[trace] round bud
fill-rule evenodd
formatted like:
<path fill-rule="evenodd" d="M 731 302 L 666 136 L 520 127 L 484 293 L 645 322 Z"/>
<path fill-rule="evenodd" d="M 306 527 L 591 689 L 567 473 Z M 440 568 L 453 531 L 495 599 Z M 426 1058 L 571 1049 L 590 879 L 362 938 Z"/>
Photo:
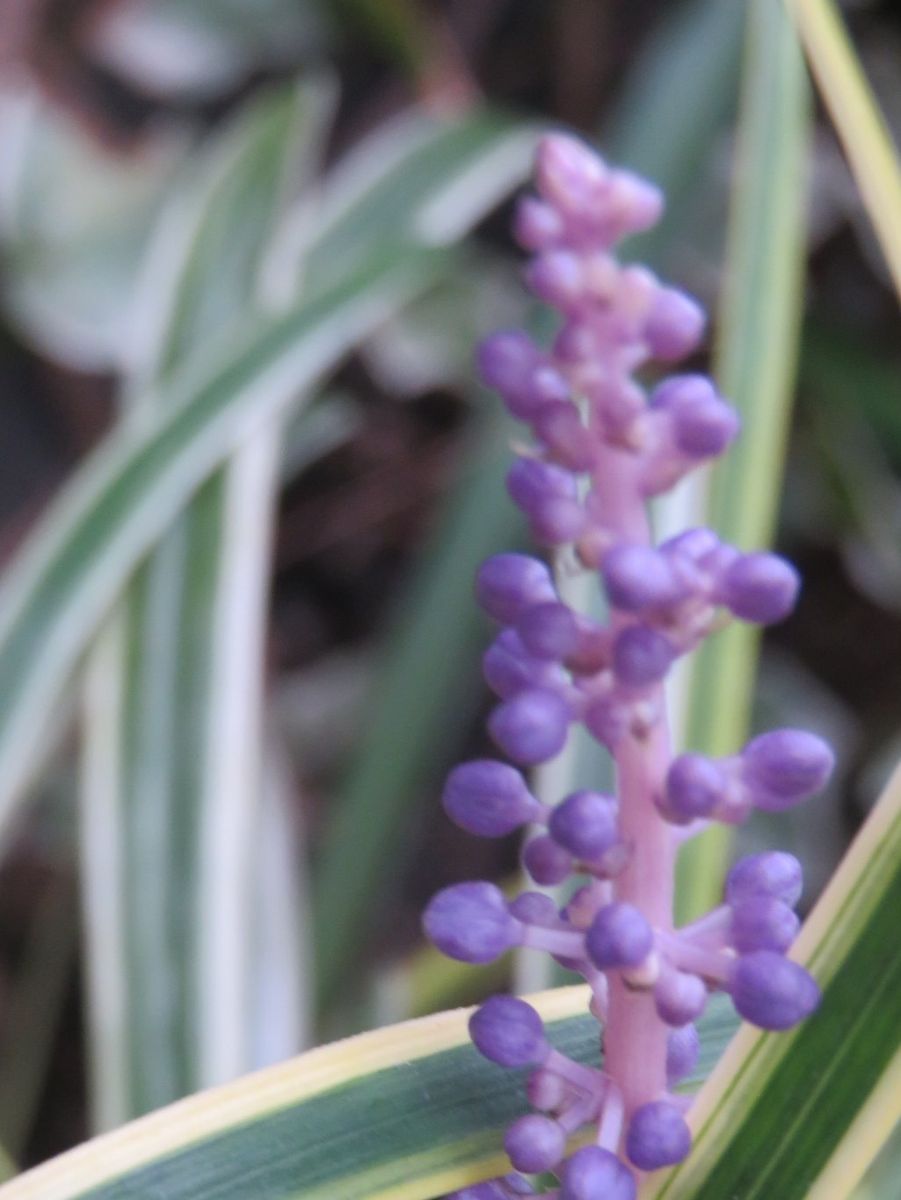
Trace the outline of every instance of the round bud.
<path fill-rule="evenodd" d="M 835 762 L 832 750 L 823 739 L 809 732 L 793 729 L 780 729 L 762 735 L 750 741 L 741 753 L 743 779 L 754 791 L 755 804 L 762 809 L 778 811 L 807 797 L 823 788 L 831 774 Z"/>
<path fill-rule="evenodd" d="M 529 1114 L 517 1120 L 509 1127 L 504 1138 L 504 1146 L 513 1167 L 520 1171 L 533 1174 L 551 1170 L 563 1159 L 566 1148 L 566 1136 L 562 1128 L 555 1120 L 543 1115 Z"/>
<path fill-rule="evenodd" d="M 794 567 L 778 555 L 766 553 L 741 555 L 725 570 L 721 587 L 722 600 L 735 616 L 750 622 L 769 624 L 780 621 L 788 615 L 794 606 L 800 586 L 800 578 Z"/>
<path fill-rule="evenodd" d="M 678 289 L 664 287 L 659 290 L 645 324 L 644 335 L 651 352 L 655 358 L 667 362 L 679 360 L 697 348 L 703 335 L 705 323 L 705 314 L 696 302 Z"/>
<path fill-rule="evenodd" d="M 590 470 L 594 463 L 596 452 L 576 406 L 567 400 L 563 402 L 553 402 L 544 404 L 535 415 L 532 422 L 535 435 L 546 447 L 558 464 L 574 472 L 584 472 Z"/>
<path fill-rule="evenodd" d="M 504 1067 L 519 1068 L 540 1065 L 548 1055 L 550 1048 L 545 1037 L 542 1020 L 534 1008 L 518 997 L 498 995 L 490 998 L 473 1013 L 469 1021 L 469 1032 L 474 1045 L 484 1057 Z"/>
<path fill-rule="evenodd" d="M 667 1058 L 666 1062 L 667 1082 L 671 1086 L 692 1074 L 697 1064 L 700 1053 L 700 1041 L 697 1030 L 692 1023 L 669 1032 L 667 1040 Z"/>
<path fill-rule="evenodd" d="M 672 377 L 656 388 L 651 398 L 652 407 L 665 409 L 671 414 L 676 445 L 683 454 L 697 458 L 711 457 L 720 454 L 738 434 L 740 423 L 737 413 L 719 397 L 709 379 L 701 375 L 683 375 Z"/>
<path fill-rule="evenodd" d="M 707 1003 L 707 988 L 698 976 L 677 970 L 665 970 L 655 986 L 654 997 L 657 1011 L 662 1020 L 671 1026 L 678 1027 L 684 1026 L 701 1015 Z"/>
<path fill-rule="evenodd" d="M 508 910 L 516 919 L 526 924 L 550 927 L 558 926 L 560 920 L 559 913 L 556 905 L 551 897 L 544 893 L 532 891 L 527 891 L 520 894 L 509 903 Z"/>
<path fill-rule="evenodd" d="M 580 140 L 567 134 L 553 133 L 541 138 L 536 155 L 535 172 L 536 184 L 542 196 L 556 208 L 568 213 L 574 207 L 578 210 L 584 207 L 587 198 L 599 195 L 609 176 L 609 171 L 601 158 Z"/>
<path fill-rule="evenodd" d="M 797 935 L 800 923 L 792 909 L 783 901 L 770 896 L 758 895 L 741 900 L 733 906 L 730 930 L 731 943 L 739 953 L 743 954 L 758 950 L 787 951 Z"/>
<path fill-rule="evenodd" d="M 509 765 L 491 760 L 477 760 L 457 766 L 448 776 L 442 795 L 442 801 L 446 812 L 457 825 L 477 836 L 490 837 L 503 837 L 535 818 L 541 807 L 529 791 L 521 774 Z"/>
<path fill-rule="evenodd" d="M 607 551 L 601 562 L 601 573 L 608 599 L 613 606 L 624 611 L 636 612 L 673 603 L 679 597 L 680 591 L 676 575 L 666 557 L 653 547 L 634 544 L 620 543 Z"/>
<path fill-rule="evenodd" d="M 483 656 L 483 676 L 493 691 L 503 699 L 507 699 L 526 689 L 538 687 L 550 687 L 566 678 L 558 665 L 529 654 L 516 631 L 508 628 L 500 632 Z"/>
<path fill-rule="evenodd" d="M 725 774 L 718 763 L 702 755 L 690 753 L 678 756 L 670 766 L 666 777 L 664 806 L 666 811 L 681 821 L 687 822 L 694 819 L 709 817 L 723 801 L 727 786 Z"/>
<path fill-rule="evenodd" d="M 550 837 L 541 835 L 533 838 L 525 845 L 522 856 L 523 866 L 535 882 L 542 886 L 554 886 L 566 879 L 573 869 L 573 861 L 570 855 Z"/>
<path fill-rule="evenodd" d="M 556 599 L 556 592 L 548 567 L 538 559 L 518 553 L 501 553 L 488 558 L 478 569 L 475 585 L 475 594 L 478 603 L 489 615 L 502 622 L 512 623 L 526 608 Z"/>
<path fill-rule="evenodd" d="M 551 249 L 538 254 L 527 267 L 525 273 L 528 287 L 544 302 L 554 307 L 565 310 L 577 307 L 586 292 L 581 257 L 566 249 Z"/>
<path fill-rule="evenodd" d="M 523 611 L 517 623 L 517 631 L 528 652 L 537 658 L 545 660 L 561 661 L 570 657 L 577 649 L 580 641 L 579 628 L 575 615 L 569 607 L 560 601 L 538 604 Z"/>
<path fill-rule="evenodd" d="M 614 1154 L 595 1145 L 589 1145 L 578 1150 L 567 1159 L 562 1169 L 559 1200 L 635 1200 L 637 1189 L 633 1174 Z"/>
<path fill-rule="evenodd" d="M 535 688 L 520 692 L 495 708 L 488 721 L 488 729 L 496 744 L 514 761 L 527 765 L 532 765 L 552 759 L 564 746 L 569 728 L 570 712 L 568 704 L 555 693 L 544 689 Z"/>
<path fill-rule="evenodd" d="M 730 989 L 735 1008 L 742 1017 L 764 1029 L 778 1031 L 790 1028 L 808 1016 L 819 1005 L 820 993 L 816 982 L 801 966 L 773 951 L 761 950 L 743 956 L 738 960 L 733 973 Z"/>
<path fill-rule="evenodd" d="M 619 168 L 611 172 L 608 203 L 615 217 L 617 236 L 642 232 L 656 224 L 663 212 L 664 200 L 662 190 L 630 171 Z"/>
<path fill-rule="evenodd" d="M 511 497 L 529 519 L 532 530 L 538 540 L 551 545 L 576 539 L 584 526 L 585 513 L 579 501 L 576 478 L 571 472 L 553 464 L 529 458 L 520 458 L 507 474 L 507 488 Z"/>
<path fill-rule="evenodd" d="M 524 250 L 537 251 L 549 248 L 556 244 L 564 236 L 564 224 L 559 215 L 552 206 L 532 196 L 525 196 L 518 202 L 514 216 L 513 229 L 515 239 Z"/>
<path fill-rule="evenodd" d="M 528 398 L 531 373 L 541 361 L 541 353 L 526 333 L 520 330 L 495 332 L 482 341 L 477 352 L 477 367 L 483 382 L 489 387 L 498 391 L 515 403 Z"/>
<path fill-rule="evenodd" d="M 591 862 L 599 858 L 617 842 L 619 837 L 617 822 L 618 806 L 613 797 L 588 790 L 580 790 L 566 797 L 551 813 L 548 826 L 551 836 L 577 859 Z"/>
<path fill-rule="evenodd" d="M 803 880 L 801 864 L 792 854 L 779 851 L 768 851 L 742 858 L 731 869 L 727 877 L 725 888 L 725 897 L 728 904 L 735 905 L 744 900 L 761 895 L 774 897 L 793 907 L 801 896 Z"/>
<path fill-rule="evenodd" d="M 651 1171 L 683 1161 L 691 1150 L 691 1134 L 683 1117 L 675 1106 L 665 1101 L 654 1101 L 638 1108 L 634 1113 L 630 1122 L 626 1140 L 626 1153 L 633 1164 L 643 1170 Z"/>
<path fill-rule="evenodd" d="M 652 950 L 654 942 L 652 929 L 639 909 L 627 902 L 615 902 L 601 907 L 586 935 L 586 949 L 591 961 L 601 970 L 625 967 L 635 967 L 641 964 Z"/>
<path fill-rule="evenodd" d="M 491 962 L 519 942 L 520 925 L 509 913 L 504 897 L 497 887 L 487 882 L 469 882 L 445 888 L 434 896 L 423 914 L 423 924 L 426 935 L 448 957 L 471 963 Z"/>
<path fill-rule="evenodd" d="M 640 688 L 660 682 L 665 676 L 676 656 L 676 652 L 671 642 L 655 629 L 637 624 L 618 633 L 613 645 L 613 670 L 618 681 L 629 687 Z"/>

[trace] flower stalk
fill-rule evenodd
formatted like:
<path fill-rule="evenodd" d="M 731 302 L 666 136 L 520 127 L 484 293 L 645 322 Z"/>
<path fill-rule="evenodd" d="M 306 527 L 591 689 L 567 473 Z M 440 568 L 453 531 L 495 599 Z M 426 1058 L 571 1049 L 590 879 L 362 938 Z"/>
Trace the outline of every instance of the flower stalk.
<path fill-rule="evenodd" d="M 781 811 L 821 789 L 834 765 L 828 745 L 811 733 L 788 729 L 764 734 L 724 760 L 671 752 L 663 682 L 675 662 L 732 619 L 764 624 L 783 619 L 795 602 L 800 580 L 789 562 L 771 553 L 743 553 L 701 527 L 654 545 L 647 502 L 723 452 L 739 432 L 738 415 L 702 374 L 662 374 L 700 347 L 705 317 L 694 299 L 662 283 L 643 267 L 621 265 L 613 251 L 618 240 L 653 226 L 663 210 L 659 190 L 628 172 L 612 169 L 574 138 L 556 134 L 541 140 L 536 159 L 537 196 L 522 199 L 514 222 L 517 239 L 532 255 L 525 277 L 532 291 L 560 314 L 551 349 L 541 349 L 520 331 L 495 333 L 480 348 L 480 373 L 535 437 L 507 475 L 508 492 L 527 517 L 535 539 L 551 552 L 566 551 L 606 592 L 611 617 L 604 625 L 565 605 L 544 562 L 526 555 L 500 554 L 482 564 L 475 597 L 502 628 L 484 658 L 485 678 L 500 700 L 487 725 L 498 748 L 521 769 L 554 759 L 577 722 L 607 749 L 615 763 L 616 795 L 579 789 L 550 807 L 534 798 L 521 770 L 493 758 L 464 763 L 450 773 L 442 800 L 453 821 L 479 836 L 499 837 L 530 825 L 540 829 L 524 846 L 523 865 L 539 887 L 583 879 L 561 911 L 547 894 L 528 890 L 510 902 L 490 882 L 461 883 L 436 894 L 423 917 L 426 931 L 440 949 L 461 961 L 488 962 L 516 945 L 542 949 L 584 976 L 592 989 L 591 1010 L 603 1026 L 601 1071 L 578 1068 L 548 1045 L 537 1012 L 515 997 L 494 996 L 473 1015 L 470 1028 L 477 1049 L 502 1066 L 531 1068 L 528 1096 L 537 1112 L 518 1119 L 504 1137 L 514 1174 L 460 1193 L 460 1200 L 500 1200 L 531 1191 L 528 1175 L 557 1172 L 560 1200 L 635 1200 L 638 1174 L 680 1162 L 691 1150 L 684 1100 L 670 1091 L 697 1059 L 696 1021 L 713 990 L 727 990 L 739 1014 L 766 1029 L 787 1029 L 812 1012 L 820 996 L 813 978 L 785 956 L 797 930 L 800 865 L 789 855 L 772 852 L 739 861 L 728 877 L 724 904 L 688 928 L 673 929 L 675 854 L 684 837 L 712 821 L 739 823 L 755 808 Z M 594 1124 L 594 1142 L 568 1155 L 567 1139 L 584 1124 Z"/>

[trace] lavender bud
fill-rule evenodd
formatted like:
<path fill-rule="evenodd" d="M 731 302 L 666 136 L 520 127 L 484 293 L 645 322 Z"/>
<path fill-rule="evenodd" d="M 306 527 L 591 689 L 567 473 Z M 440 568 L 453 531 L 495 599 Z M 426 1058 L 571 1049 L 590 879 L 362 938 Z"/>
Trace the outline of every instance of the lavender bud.
<path fill-rule="evenodd" d="M 537 438 L 545 445 L 557 463 L 571 471 L 579 473 L 589 471 L 595 460 L 595 449 L 575 405 L 568 401 L 545 404 L 533 418 L 533 429 Z"/>
<path fill-rule="evenodd" d="M 797 858 L 787 852 L 769 851 L 743 858 L 734 865 L 727 876 L 725 891 L 725 897 L 728 904 L 733 905 L 757 896 L 772 896 L 793 907 L 801 896 L 803 879 L 801 865 Z"/>
<path fill-rule="evenodd" d="M 575 858 L 590 862 L 598 859 L 618 841 L 619 836 L 617 823 L 618 805 L 613 797 L 588 790 L 580 790 L 566 797 L 552 812 L 549 819 L 549 831 L 554 840 L 572 854 Z"/>
<path fill-rule="evenodd" d="M 507 486 L 510 496 L 529 518 L 533 533 L 538 540 L 551 545 L 576 539 L 584 526 L 585 514 L 579 500 L 576 480 L 572 473 L 552 464 L 533 459 L 520 458 L 508 472 Z"/>
<path fill-rule="evenodd" d="M 504 397 L 518 406 L 523 403 L 528 407 L 532 372 L 542 360 L 541 353 L 526 333 L 520 330 L 497 331 L 482 341 L 477 350 L 477 364 L 481 378 L 487 386 L 500 392 Z"/>
<path fill-rule="evenodd" d="M 629 687 L 639 688 L 660 682 L 665 676 L 676 656 L 675 648 L 667 638 L 656 630 L 646 626 L 636 625 L 619 632 L 613 644 L 613 670 L 618 681 Z"/>
<path fill-rule="evenodd" d="M 667 1040 L 667 1082 L 671 1086 L 690 1075 L 697 1065 L 700 1052 L 700 1041 L 697 1030 L 692 1023 L 669 1032 Z"/>
<path fill-rule="evenodd" d="M 562 133 L 553 133 L 542 138 L 537 149 L 535 174 L 537 186 L 542 196 L 556 208 L 566 212 L 590 207 L 607 183 L 609 172 L 601 158 L 577 138 Z"/>
<path fill-rule="evenodd" d="M 538 559 L 523 554 L 501 553 L 491 557 L 481 564 L 476 577 L 475 592 L 477 601 L 484 611 L 497 620 L 506 623 L 512 623 L 526 609 L 534 605 L 556 600 L 556 592 L 548 567 Z"/>
<path fill-rule="evenodd" d="M 632 1116 L 626 1140 L 626 1152 L 631 1162 L 641 1169 L 650 1171 L 683 1161 L 691 1150 L 691 1134 L 685 1121 L 678 1109 L 672 1104 L 665 1101 L 654 1101 L 638 1108 Z"/>
<path fill-rule="evenodd" d="M 535 818 L 541 807 L 529 791 L 521 774 L 509 765 L 491 760 L 477 760 L 459 766 L 452 770 L 445 784 L 442 799 L 445 811 L 456 824 L 477 836 L 488 837 L 503 837 Z"/>
<path fill-rule="evenodd" d="M 451 886 L 440 891 L 432 898 L 424 913 L 423 924 L 426 935 L 446 955 L 457 960 L 473 963 L 489 963 L 519 942 L 520 925 L 510 914 L 503 896 L 498 887 L 486 882 L 470 882 Z"/>
<path fill-rule="evenodd" d="M 701 1015 L 707 1003 L 707 988 L 698 976 L 677 970 L 668 970 L 663 972 L 654 989 L 654 997 L 657 1011 L 662 1020 L 674 1027 L 684 1026 Z"/>
<path fill-rule="evenodd" d="M 670 604 L 680 598 L 680 587 L 676 574 L 665 556 L 653 547 L 634 544 L 621 543 L 608 550 L 601 562 L 601 573 L 608 598 L 613 606 L 624 611 L 637 612 Z"/>
<path fill-rule="evenodd" d="M 509 903 L 508 910 L 516 919 L 526 924 L 548 927 L 558 926 L 560 920 L 558 910 L 552 898 L 544 893 L 531 891 L 527 891 L 520 894 Z"/>
<path fill-rule="evenodd" d="M 512 1164 L 517 1170 L 532 1174 L 552 1170 L 563 1158 L 566 1148 L 566 1136 L 559 1123 L 546 1116 L 530 1114 L 515 1121 L 508 1130 L 504 1138 L 504 1146 Z"/>
<path fill-rule="evenodd" d="M 503 699 L 508 699 L 527 689 L 534 688 L 551 687 L 563 681 L 565 677 L 558 666 L 546 660 L 539 659 L 529 654 L 517 632 L 512 629 L 504 629 L 483 655 L 483 675 L 489 686 Z"/>
<path fill-rule="evenodd" d="M 783 620 L 794 606 L 800 586 L 800 578 L 794 567 L 778 555 L 766 553 L 740 555 L 726 571 L 722 582 L 721 591 L 723 601 L 733 614 L 741 619 L 762 624 L 770 624 Z"/>
<path fill-rule="evenodd" d="M 693 458 L 706 458 L 721 454 L 738 434 L 740 426 L 739 417 L 735 410 L 719 397 L 709 379 L 700 375 L 684 375 L 671 378 L 655 389 L 651 399 L 652 406 L 665 409 L 671 414 L 676 445 L 681 452 Z"/>
<path fill-rule="evenodd" d="M 674 288 L 661 288 L 654 301 L 644 329 L 645 338 L 654 357 L 665 362 L 678 361 L 697 348 L 704 332 L 705 314 L 697 303 L 684 293 Z"/>
<path fill-rule="evenodd" d="M 524 847 L 522 856 L 523 866 L 535 882 L 542 886 L 554 886 L 564 880 L 572 871 L 574 865 L 571 856 L 551 838 L 541 835 L 530 840 Z"/>
<path fill-rule="evenodd" d="M 514 218 L 514 235 L 520 246 L 529 251 L 537 251 L 547 249 L 557 244 L 564 235 L 565 229 L 562 219 L 552 206 L 534 197 L 524 197 L 518 202 Z"/>
<path fill-rule="evenodd" d="M 586 948 L 591 961 L 601 970 L 626 967 L 635 967 L 641 964 L 652 950 L 654 942 L 653 932 L 645 917 L 635 906 L 625 902 L 613 902 L 600 909 L 586 935 Z"/>
<path fill-rule="evenodd" d="M 571 715 L 567 703 L 553 692 L 536 687 L 519 693 L 495 708 L 488 721 L 488 729 L 495 742 L 514 761 L 527 765 L 534 765 L 552 758 L 564 747 Z"/>
<path fill-rule="evenodd" d="M 590 1145 L 577 1150 L 565 1163 L 562 1170 L 559 1200 L 631 1200 L 635 1200 L 637 1189 L 633 1174 L 614 1154 L 597 1146 Z"/>
<path fill-rule="evenodd" d="M 513 996 L 497 995 L 488 999 L 470 1017 L 469 1030 L 472 1041 L 483 1056 L 499 1065 L 510 1068 L 519 1068 L 540 1065 L 546 1058 L 550 1050 L 539 1013 L 524 1001 Z"/>
<path fill-rule="evenodd" d="M 527 651 L 537 658 L 558 661 L 566 660 L 577 650 L 580 640 L 579 626 L 572 610 L 562 602 L 554 601 L 535 605 L 522 613 L 517 623 L 517 631 Z"/>
<path fill-rule="evenodd" d="M 701 755 L 690 753 L 679 756 L 674 760 L 667 773 L 663 806 L 666 812 L 680 821 L 687 822 L 691 820 L 710 816 L 724 799 L 728 782 L 722 769 L 718 763 Z"/>
<path fill-rule="evenodd" d="M 822 789 L 828 781 L 834 766 L 834 755 L 828 744 L 818 736 L 802 730 L 782 729 L 764 734 L 752 740 L 743 750 L 741 756 L 744 780 L 754 791 L 755 804 L 762 809 L 776 811 L 788 807 Z"/>
<path fill-rule="evenodd" d="M 526 277 L 529 288 L 545 303 L 565 311 L 577 307 L 584 294 L 585 286 L 581 258 L 568 250 L 556 249 L 543 252 L 534 258 L 526 270 Z"/>
<path fill-rule="evenodd" d="M 791 945 L 797 933 L 800 922 L 790 907 L 781 900 L 766 895 L 757 895 L 742 900 L 733 905 L 730 932 L 732 944 L 739 953 L 743 954 L 759 950 L 785 952 Z"/>
<path fill-rule="evenodd" d="M 652 227 L 659 221 L 664 205 L 663 194 L 659 188 L 630 171 L 619 168 L 611 173 L 608 203 L 616 218 L 617 236 L 642 232 Z"/>
<path fill-rule="evenodd" d="M 816 982 L 801 966 L 773 951 L 763 950 L 741 956 L 737 962 L 731 981 L 730 989 L 734 1005 L 739 1014 L 750 1022 L 766 1030 L 780 1031 L 790 1028 L 812 1013 L 820 1002 L 820 993 Z"/>

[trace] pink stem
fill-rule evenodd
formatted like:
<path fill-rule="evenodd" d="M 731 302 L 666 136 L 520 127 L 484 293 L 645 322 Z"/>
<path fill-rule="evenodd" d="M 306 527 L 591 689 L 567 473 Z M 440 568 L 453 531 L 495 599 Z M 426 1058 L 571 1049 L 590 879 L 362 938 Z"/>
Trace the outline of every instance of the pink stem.
<path fill-rule="evenodd" d="M 707 948 L 685 940 L 679 934 L 667 934 L 658 930 L 657 941 L 669 961 L 679 969 L 696 974 L 707 980 L 720 984 L 727 983 L 734 969 L 735 959 L 719 951 Z"/>
<path fill-rule="evenodd" d="M 642 739 L 630 734 L 617 746 L 615 752 L 622 838 L 632 850 L 630 861 L 616 882 L 617 899 L 637 906 L 655 929 L 671 931 L 675 859 L 675 840 L 670 826 L 661 818 L 654 804 L 654 794 L 659 790 L 670 759 L 669 736 L 661 687 L 657 686 L 650 698 L 660 714 Z M 657 1014 L 652 994 L 630 991 L 620 977 L 611 978 L 608 1014 L 604 1035 L 605 1069 L 619 1088 L 627 1117 L 639 1106 L 660 1096 L 666 1090 L 666 1056 L 668 1028 Z M 652 542 L 649 524 L 638 481 L 636 458 L 626 452 L 604 447 L 593 482 L 606 527 L 617 540 L 646 544 Z"/>

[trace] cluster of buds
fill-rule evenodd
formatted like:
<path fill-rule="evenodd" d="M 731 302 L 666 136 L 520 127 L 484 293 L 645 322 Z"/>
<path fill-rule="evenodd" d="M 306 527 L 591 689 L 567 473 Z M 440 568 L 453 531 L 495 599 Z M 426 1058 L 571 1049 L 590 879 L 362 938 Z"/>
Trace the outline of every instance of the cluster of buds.
<path fill-rule="evenodd" d="M 733 618 L 767 625 L 789 614 L 800 584 L 793 566 L 772 553 L 742 553 L 702 527 L 653 545 L 646 502 L 725 450 L 740 430 L 737 414 L 704 375 L 675 374 L 647 389 L 635 373 L 679 361 L 699 347 L 705 316 L 695 300 L 613 255 L 616 241 L 652 226 L 663 209 L 660 191 L 628 172 L 609 168 L 575 138 L 544 137 L 537 153 L 537 195 L 519 202 L 516 237 L 532 257 L 525 276 L 534 294 L 560 312 L 561 324 L 548 351 L 520 331 L 495 333 L 480 347 L 480 373 L 534 436 L 508 475 L 508 489 L 541 545 L 556 552 L 565 569 L 595 572 L 610 604 L 608 621 L 595 621 L 565 604 L 544 561 L 521 554 L 499 554 L 482 565 L 476 583 L 477 602 L 503 627 L 484 657 L 485 678 L 500 700 L 487 722 L 493 741 L 514 765 L 490 759 L 468 762 L 451 771 L 442 799 L 454 822 L 480 837 L 502 837 L 526 826 L 536 831 L 524 846 L 524 868 L 539 886 L 559 885 L 575 875 L 580 883 L 562 910 L 546 892 L 527 891 L 511 901 L 489 882 L 467 882 L 439 891 L 425 911 L 424 926 L 433 943 L 454 959 L 485 964 L 514 947 L 539 948 L 582 975 L 590 986 L 592 1011 L 603 1026 L 603 1069 L 581 1066 L 549 1046 L 538 1012 L 517 997 L 495 995 L 471 1017 L 471 1037 L 482 1055 L 503 1066 L 529 1069 L 528 1097 L 534 1112 L 514 1122 L 504 1140 L 515 1173 L 458 1193 L 462 1200 L 500 1200 L 531 1192 L 526 1176 L 555 1171 L 561 1200 L 633 1200 L 639 1173 L 678 1163 L 691 1149 L 685 1099 L 671 1090 L 694 1066 L 699 1046 L 695 1024 L 713 990 L 728 991 L 740 1016 L 769 1031 L 789 1028 L 815 1009 L 820 995 L 813 979 L 786 955 L 799 925 L 793 910 L 801 891 L 800 864 L 779 851 L 743 859 L 730 871 L 723 905 L 687 927 L 674 928 L 672 903 L 676 847 L 712 821 L 739 823 L 755 808 L 780 811 L 822 788 L 833 766 L 831 749 L 813 734 L 787 728 L 764 734 L 726 760 L 670 752 L 663 680 L 675 661 Z M 616 769 L 616 795 L 580 789 L 551 806 L 535 798 L 521 770 L 546 762 L 562 751 L 573 723 L 580 723 L 611 753 Z M 593 1142 L 567 1154 L 569 1136 L 591 1124 Z"/>

